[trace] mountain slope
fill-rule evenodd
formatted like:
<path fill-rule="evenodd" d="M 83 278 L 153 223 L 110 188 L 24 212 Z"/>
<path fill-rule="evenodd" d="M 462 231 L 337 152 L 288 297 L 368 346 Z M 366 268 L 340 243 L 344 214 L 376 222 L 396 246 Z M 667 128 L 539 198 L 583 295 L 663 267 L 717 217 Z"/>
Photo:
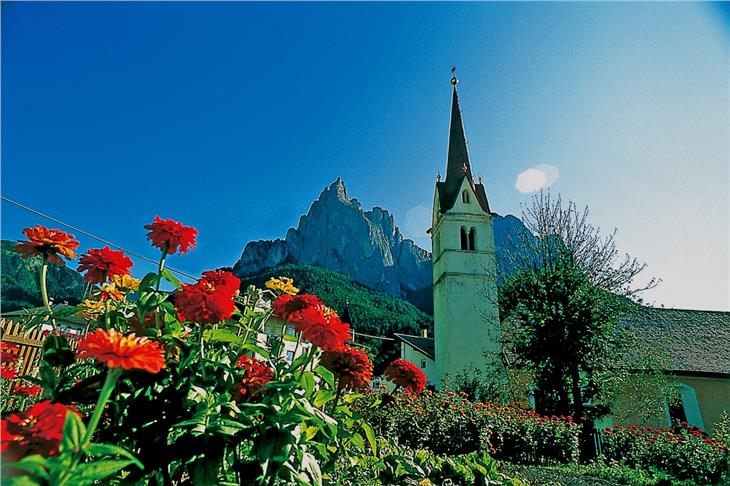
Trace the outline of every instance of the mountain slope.
<path fill-rule="evenodd" d="M 0 277 L 1 291 L 1 303 L 3 312 L 41 306 L 42 302 L 39 284 L 41 261 L 40 257 L 24 259 L 12 249 L 16 245 L 16 241 L 2 240 L 0 250 L 2 273 Z M 86 286 L 81 276 L 70 268 L 50 265 L 48 270 L 47 285 L 49 296 L 56 303 L 68 302 L 70 304 L 78 304 L 83 298 Z"/>

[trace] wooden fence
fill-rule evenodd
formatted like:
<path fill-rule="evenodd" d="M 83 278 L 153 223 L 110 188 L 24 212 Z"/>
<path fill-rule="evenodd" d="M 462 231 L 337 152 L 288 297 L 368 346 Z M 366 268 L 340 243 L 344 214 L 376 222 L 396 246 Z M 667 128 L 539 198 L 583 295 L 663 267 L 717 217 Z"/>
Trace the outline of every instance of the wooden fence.
<path fill-rule="evenodd" d="M 16 345 L 19 350 L 18 356 L 19 360 L 18 372 L 18 376 L 34 376 L 37 374 L 42 352 L 43 341 L 50 330 L 38 327 L 30 331 L 26 331 L 24 323 L 22 319 L 14 319 L 6 317 L 0 319 L 1 337 L 1 341 Z M 69 338 L 69 346 L 75 351 L 77 347 L 78 343 L 77 339 L 80 335 L 65 333 Z"/>

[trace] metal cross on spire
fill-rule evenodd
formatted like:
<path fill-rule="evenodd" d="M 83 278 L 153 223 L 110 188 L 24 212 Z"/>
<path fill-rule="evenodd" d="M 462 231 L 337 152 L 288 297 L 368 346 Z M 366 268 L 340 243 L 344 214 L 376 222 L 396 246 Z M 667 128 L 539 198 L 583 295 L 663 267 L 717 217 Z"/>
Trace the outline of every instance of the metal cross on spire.
<path fill-rule="evenodd" d="M 453 87 L 454 86 L 455 87 L 458 83 L 459 81 L 457 77 L 456 76 L 456 70 L 457 68 L 455 66 L 451 68 L 452 77 L 450 81 Z"/>

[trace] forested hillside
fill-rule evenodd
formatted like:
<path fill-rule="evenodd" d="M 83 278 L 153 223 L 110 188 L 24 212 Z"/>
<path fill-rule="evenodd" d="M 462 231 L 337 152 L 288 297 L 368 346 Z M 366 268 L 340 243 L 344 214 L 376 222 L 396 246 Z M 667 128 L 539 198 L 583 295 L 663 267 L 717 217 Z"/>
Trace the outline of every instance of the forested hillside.
<path fill-rule="evenodd" d="M 347 306 L 349 312 L 352 326 L 356 332 L 380 336 L 391 336 L 394 331 L 409 334 L 418 334 L 421 326 L 427 327 L 432 333 L 433 321 L 431 316 L 421 311 L 407 301 L 368 288 L 349 277 L 315 265 L 297 264 L 284 264 L 247 277 L 242 277 L 243 286 L 251 284 L 261 287 L 270 277 L 285 276 L 293 278 L 296 286 L 303 292 L 316 294 L 328 305 L 342 314 Z M 369 345 L 378 356 L 376 366 L 391 357 L 395 357 L 399 349 L 394 342 L 363 338 L 358 335 L 357 340 Z"/>

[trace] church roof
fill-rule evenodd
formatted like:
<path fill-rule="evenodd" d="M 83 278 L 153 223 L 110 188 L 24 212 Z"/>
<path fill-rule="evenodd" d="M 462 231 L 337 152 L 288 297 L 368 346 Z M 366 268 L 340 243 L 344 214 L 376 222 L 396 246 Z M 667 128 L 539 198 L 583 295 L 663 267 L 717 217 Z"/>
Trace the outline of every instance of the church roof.
<path fill-rule="evenodd" d="M 435 355 L 434 339 L 432 338 L 394 333 L 395 337 L 408 344 L 426 356 L 433 360 Z"/>
<path fill-rule="evenodd" d="M 440 211 L 445 212 L 451 209 L 458 197 L 462 182 L 465 178 L 474 192 L 477 200 L 483 210 L 488 213 L 490 212 L 486 194 L 483 184 L 474 182 L 470 161 L 465 133 L 456 85 L 455 78 L 453 78 L 452 102 L 447 161 L 446 179 L 442 182 L 438 181 L 436 185 L 439 195 Z"/>
<path fill-rule="evenodd" d="M 653 349 L 666 349 L 672 360 L 672 366 L 670 371 L 685 374 L 701 373 L 730 375 L 730 312 L 691 310 L 660 308 L 642 308 L 640 311 L 620 320 L 621 326 L 635 333 L 640 342 Z"/>

